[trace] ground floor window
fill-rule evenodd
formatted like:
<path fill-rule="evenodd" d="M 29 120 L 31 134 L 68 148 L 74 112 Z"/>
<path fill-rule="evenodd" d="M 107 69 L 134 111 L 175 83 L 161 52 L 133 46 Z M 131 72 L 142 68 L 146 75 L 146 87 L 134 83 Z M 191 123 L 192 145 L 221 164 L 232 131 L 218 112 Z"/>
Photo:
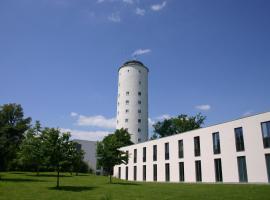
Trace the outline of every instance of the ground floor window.
<path fill-rule="evenodd" d="M 197 182 L 201 182 L 202 180 L 201 164 L 201 161 L 195 161 L 195 166 L 196 180 Z"/>
<path fill-rule="evenodd" d="M 157 164 L 154 164 L 153 167 L 153 181 L 157 181 Z"/>
<path fill-rule="evenodd" d="M 143 165 L 143 181 L 146 181 L 146 165 Z"/>
<path fill-rule="evenodd" d="M 133 174 L 133 178 L 135 182 L 137 179 L 137 166 L 134 166 Z"/>
<path fill-rule="evenodd" d="M 216 182 L 221 182 L 223 181 L 222 168 L 222 164 L 221 159 L 216 159 L 214 160 L 215 168 L 215 172 Z"/>
<path fill-rule="evenodd" d="M 184 162 L 180 162 L 179 165 L 179 178 L 180 182 L 184 182 L 185 181 L 184 170 Z"/>
<path fill-rule="evenodd" d="M 239 156 L 241 157 L 237 157 L 238 166 L 239 178 L 239 182 L 248 182 L 248 178 L 246 164 L 246 160 L 245 156 Z"/>
<path fill-rule="evenodd" d="M 119 167 L 118 170 L 118 178 L 121 179 L 121 167 Z"/>
<path fill-rule="evenodd" d="M 126 180 L 128 180 L 128 167 L 126 167 Z"/>
<path fill-rule="evenodd" d="M 268 181 L 270 184 L 270 154 L 266 154 L 265 156 L 266 162 L 267 171 L 268 177 Z"/>
<path fill-rule="evenodd" d="M 168 183 L 170 180 L 170 164 L 166 163 L 165 166 L 165 179 Z"/>

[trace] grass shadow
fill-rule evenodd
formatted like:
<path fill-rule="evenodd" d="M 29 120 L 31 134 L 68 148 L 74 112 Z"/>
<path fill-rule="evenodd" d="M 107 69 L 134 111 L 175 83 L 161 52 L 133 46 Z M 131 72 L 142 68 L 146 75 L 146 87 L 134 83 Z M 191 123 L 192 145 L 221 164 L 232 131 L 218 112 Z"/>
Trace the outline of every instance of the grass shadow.
<path fill-rule="evenodd" d="M 78 186 L 60 186 L 59 188 L 55 187 L 51 187 L 49 188 L 50 190 L 63 191 L 79 192 L 85 191 L 89 191 L 95 189 L 96 187 L 79 186 Z"/>
<path fill-rule="evenodd" d="M 57 175 L 55 174 L 38 174 L 40 175 L 33 174 L 29 174 L 26 176 L 35 177 L 55 177 L 56 179 Z M 60 175 L 59 177 L 63 178 L 63 177 L 67 178 L 65 177 L 73 177 L 70 175 Z"/>
<path fill-rule="evenodd" d="M 136 183 L 126 182 L 116 182 L 111 184 L 116 185 L 130 186 L 138 186 L 140 185 Z"/>
<path fill-rule="evenodd" d="M 47 181 L 35 179 L 26 179 L 20 178 L 22 179 L 18 178 L 2 178 L 0 181 L 7 182 L 47 182 Z"/>

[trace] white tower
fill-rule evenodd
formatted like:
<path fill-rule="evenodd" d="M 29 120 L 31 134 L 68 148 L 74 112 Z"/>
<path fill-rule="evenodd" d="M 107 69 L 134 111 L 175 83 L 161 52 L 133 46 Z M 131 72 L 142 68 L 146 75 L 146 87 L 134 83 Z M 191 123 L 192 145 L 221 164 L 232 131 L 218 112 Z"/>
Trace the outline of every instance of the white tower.
<path fill-rule="evenodd" d="M 136 144 L 137 143 L 143 142 L 148 140 L 148 75 L 149 69 L 142 63 L 138 61 L 132 60 L 134 61 L 129 61 L 123 64 L 119 69 L 118 93 L 117 110 L 117 129 L 126 128 L 131 135 L 131 141 Z"/>

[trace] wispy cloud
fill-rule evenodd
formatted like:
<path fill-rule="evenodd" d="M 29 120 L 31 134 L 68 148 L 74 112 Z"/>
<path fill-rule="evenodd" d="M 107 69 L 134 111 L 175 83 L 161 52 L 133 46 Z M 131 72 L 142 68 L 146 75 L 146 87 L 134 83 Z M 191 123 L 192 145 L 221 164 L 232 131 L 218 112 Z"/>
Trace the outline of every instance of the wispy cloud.
<path fill-rule="evenodd" d="M 135 12 L 137 15 L 144 16 L 146 12 L 145 10 L 140 8 L 136 8 L 136 11 Z"/>
<path fill-rule="evenodd" d="M 251 110 L 246 111 L 245 114 L 244 112 L 242 116 L 246 117 L 252 115 L 253 113 L 253 111 Z"/>
<path fill-rule="evenodd" d="M 211 109 L 211 106 L 207 104 L 202 104 L 204 105 L 199 105 L 195 106 L 196 109 L 204 111 L 207 111 Z"/>
<path fill-rule="evenodd" d="M 132 4 L 135 2 L 132 0 L 121 0 L 125 3 Z"/>
<path fill-rule="evenodd" d="M 162 115 L 157 117 L 154 119 L 161 120 L 168 119 L 172 117 L 168 114 L 164 114 Z"/>
<path fill-rule="evenodd" d="M 161 10 L 166 6 L 167 2 L 165 1 L 163 1 L 163 2 L 159 4 L 155 4 L 151 6 L 151 10 L 156 11 L 160 11 Z"/>
<path fill-rule="evenodd" d="M 99 141 L 103 139 L 103 138 L 109 134 L 111 133 L 107 131 L 87 131 L 75 130 L 71 129 L 61 128 L 61 132 L 70 132 L 71 134 L 71 138 L 74 139 L 86 140 L 93 141 Z"/>
<path fill-rule="evenodd" d="M 137 49 L 137 50 L 133 52 L 132 56 L 137 56 L 145 54 L 151 53 L 151 49 Z"/>
<path fill-rule="evenodd" d="M 108 20 L 113 22 L 117 23 L 121 22 L 121 19 L 119 13 L 112 13 L 109 17 L 108 15 Z"/>
<path fill-rule="evenodd" d="M 101 115 L 93 116 L 89 116 L 79 115 L 78 113 L 72 112 L 71 112 L 70 116 L 78 118 L 76 120 L 76 125 L 81 126 L 97 127 L 101 128 L 110 129 L 114 129 L 116 126 L 116 119 L 114 118 L 107 118 Z"/>

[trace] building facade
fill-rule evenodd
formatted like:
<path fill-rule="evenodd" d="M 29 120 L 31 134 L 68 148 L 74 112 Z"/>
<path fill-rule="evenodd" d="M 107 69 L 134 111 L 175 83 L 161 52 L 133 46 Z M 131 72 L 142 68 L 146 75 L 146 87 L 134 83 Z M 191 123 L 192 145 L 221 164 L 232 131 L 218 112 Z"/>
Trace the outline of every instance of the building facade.
<path fill-rule="evenodd" d="M 119 129 L 123 128 L 128 130 L 131 135 L 131 141 L 136 144 L 137 143 L 143 142 L 148 140 L 148 72 L 149 72 L 148 68 L 144 66 L 144 64 L 138 61 L 128 61 L 122 65 L 119 69 L 118 93 L 117 106 L 117 123 L 116 128 Z"/>
<path fill-rule="evenodd" d="M 199 182 L 212 183 L 216 182 L 233 183 L 270 183 L 270 112 L 255 115 L 216 125 L 187 132 L 121 148 L 121 150 L 129 154 L 129 161 L 127 165 L 123 164 L 114 167 L 114 176 L 122 179 L 131 181 L 166 182 Z"/>

